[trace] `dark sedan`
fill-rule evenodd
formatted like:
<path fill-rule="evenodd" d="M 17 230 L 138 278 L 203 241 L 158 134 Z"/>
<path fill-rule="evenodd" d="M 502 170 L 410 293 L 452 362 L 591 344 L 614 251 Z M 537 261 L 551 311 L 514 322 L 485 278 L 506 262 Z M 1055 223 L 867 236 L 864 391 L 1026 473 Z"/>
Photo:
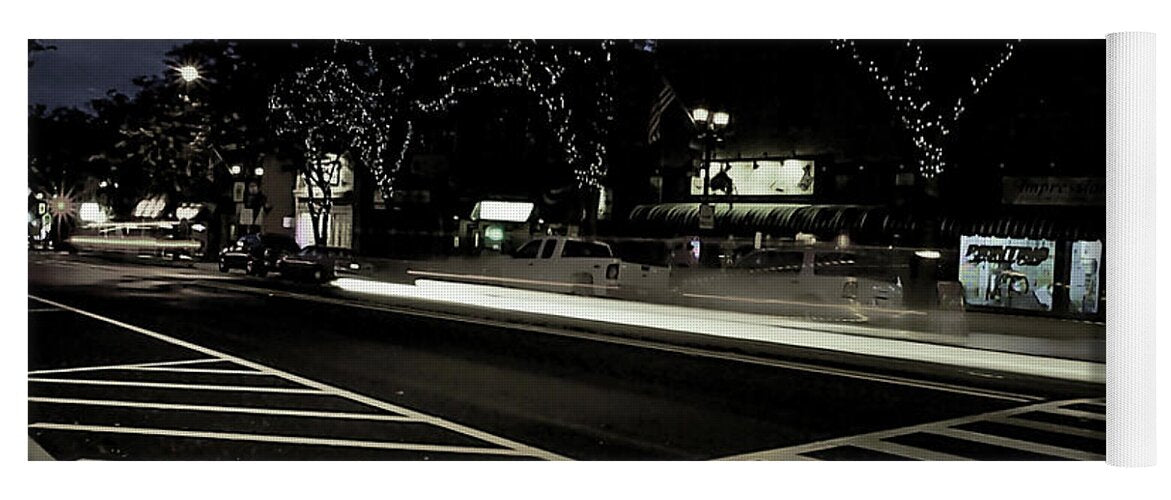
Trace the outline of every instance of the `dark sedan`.
<path fill-rule="evenodd" d="M 307 279 L 317 282 L 324 282 L 335 278 L 337 269 L 351 270 L 359 268 L 350 249 L 345 248 L 313 245 L 306 247 L 296 254 L 283 257 L 277 264 L 278 269 L 282 276 L 296 279 Z"/>
<path fill-rule="evenodd" d="M 232 269 L 244 269 L 248 274 L 263 277 L 270 271 L 277 268 L 277 262 L 286 255 L 296 254 L 300 249 L 294 239 L 290 236 L 279 234 L 250 234 L 241 237 L 234 243 L 221 251 L 219 262 L 219 271 L 228 272 Z"/>

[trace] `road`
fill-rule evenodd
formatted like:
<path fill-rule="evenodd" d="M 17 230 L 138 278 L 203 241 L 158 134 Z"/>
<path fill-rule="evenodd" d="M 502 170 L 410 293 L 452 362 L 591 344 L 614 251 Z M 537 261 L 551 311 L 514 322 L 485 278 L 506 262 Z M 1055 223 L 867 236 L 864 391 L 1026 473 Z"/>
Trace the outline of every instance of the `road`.
<path fill-rule="evenodd" d="M 825 459 L 998 459 L 1101 460 L 1105 452 L 1103 386 L 1017 382 L 974 376 L 971 381 L 922 373 L 913 376 L 779 355 L 768 359 L 623 341 L 619 338 L 464 319 L 353 299 L 331 289 L 194 269 L 29 253 L 29 435 L 55 459 L 145 460 L 158 459 L 398 459 L 421 460 L 557 459 L 590 460 Z"/>

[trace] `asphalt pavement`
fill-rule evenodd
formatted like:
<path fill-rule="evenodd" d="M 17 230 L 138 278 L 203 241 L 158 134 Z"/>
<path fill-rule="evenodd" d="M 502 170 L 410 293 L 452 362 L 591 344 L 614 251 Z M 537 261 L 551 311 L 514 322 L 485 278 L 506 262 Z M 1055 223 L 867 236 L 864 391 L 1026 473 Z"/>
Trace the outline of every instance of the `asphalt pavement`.
<path fill-rule="evenodd" d="M 187 268 L 38 254 L 29 254 L 29 436 L 57 460 L 254 459 L 389 459 L 436 460 L 561 459 L 591 460 L 824 459 L 1007 459 L 1100 460 L 1105 453 L 1103 387 L 1029 383 L 1027 391 L 983 378 L 968 385 L 958 380 L 906 375 L 777 356 L 767 360 L 694 349 L 670 349 L 590 335 L 555 334 L 532 327 L 402 310 L 353 301 L 319 287 Z"/>

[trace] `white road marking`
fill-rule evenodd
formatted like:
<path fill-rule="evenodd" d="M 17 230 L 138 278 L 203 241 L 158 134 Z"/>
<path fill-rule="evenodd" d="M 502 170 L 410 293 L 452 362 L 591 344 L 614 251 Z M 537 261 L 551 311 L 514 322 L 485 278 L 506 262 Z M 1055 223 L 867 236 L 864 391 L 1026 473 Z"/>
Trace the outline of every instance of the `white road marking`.
<path fill-rule="evenodd" d="M 136 408 L 210 412 L 256 414 L 266 415 L 343 419 L 402 422 L 417 422 L 412 418 L 396 415 L 287 409 L 270 408 L 181 404 L 129 401 L 39 397 L 29 397 L 27 401 L 36 403 L 80 405 Z"/>
<path fill-rule="evenodd" d="M 918 460 L 945 461 L 964 461 L 969 459 L 949 454 L 890 442 L 882 441 L 875 439 L 866 439 L 855 442 L 851 442 L 850 445 L 879 452 L 897 455 Z"/>
<path fill-rule="evenodd" d="M 1062 406 L 1079 403 L 1099 403 L 1101 399 L 1086 399 L 1070 401 L 1056 401 L 961 417 L 953 419 L 815 442 L 775 449 L 730 456 L 718 460 L 799 460 L 804 453 L 849 445 L 860 446 L 877 451 L 898 450 L 893 453 L 911 458 L 934 459 L 930 457 L 941 453 L 883 441 L 888 438 L 919 432 L 925 432 L 948 435 L 962 439 L 971 440 L 972 435 L 986 436 L 997 445 L 1079 460 L 1104 460 L 1105 456 L 1052 446 L 1004 438 L 968 431 L 962 431 L 953 427 L 979 421 L 991 421 L 1037 411 L 1058 413 Z"/>
<path fill-rule="evenodd" d="M 224 360 L 216 358 L 201 358 L 199 359 L 159 362 L 154 362 L 130 364 L 124 364 L 54 369 L 29 371 L 27 375 L 38 375 L 108 370 L 120 370 L 151 367 L 174 366 L 205 363 L 220 362 Z"/>
<path fill-rule="evenodd" d="M 1008 417 L 994 418 L 991 421 L 1043 431 L 1065 434 L 1093 439 L 1106 440 L 1106 432 L 1096 430 L 1079 428 L 1045 422 L 1034 421 L 1022 418 Z"/>
<path fill-rule="evenodd" d="M 118 326 L 130 331 L 176 345 L 249 368 L 267 373 L 304 386 L 313 388 L 321 392 L 357 402 L 386 411 L 403 415 L 428 424 L 471 437 L 512 450 L 514 454 L 520 454 L 548 460 L 566 460 L 567 458 L 554 453 L 494 435 L 440 418 L 366 396 L 282 371 L 248 360 L 120 321 L 53 301 L 29 295 L 30 298 L 95 319 Z"/>
<path fill-rule="evenodd" d="M 450 321 L 480 325 L 488 325 L 560 336 L 662 351 L 701 357 L 727 360 L 877 382 L 1018 402 L 1036 402 L 1044 399 L 1031 395 L 965 387 L 956 385 L 844 369 L 824 367 L 802 363 L 776 360 L 756 356 L 722 352 L 637 339 L 508 322 L 486 318 L 473 318 L 435 311 L 423 311 L 379 305 L 356 303 L 339 299 L 282 291 L 218 284 L 200 284 L 203 286 L 256 294 L 272 295 L 308 301 L 361 309 L 444 319 Z"/>
<path fill-rule="evenodd" d="M 955 428 L 943 428 L 941 429 L 933 429 L 925 432 L 974 442 L 1032 452 L 1073 460 L 1092 461 L 1098 461 L 1105 460 L 1105 456 L 1088 452 L 1010 438 Z"/>
<path fill-rule="evenodd" d="M 523 456 L 528 455 L 515 449 L 470 447 L 409 443 L 369 441 L 291 436 L 200 431 L 169 429 L 125 427 L 45 423 L 34 423 L 29 425 L 29 429 L 37 429 L 144 435 L 202 439 L 244 441 L 307 445 L 366 448 L 392 450 L 489 455 Z"/>
<path fill-rule="evenodd" d="M 273 376 L 271 374 L 249 370 L 221 369 L 188 368 L 178 367 L 131 367 L 125 369 L 131 371 L 144 371 L 167 372 L 190 373 L 220 374 L 229 375 Z"/>
<path fill-rule="evenodd" d="M 1050 413 L 1088 419 L 1101 420 L 1106 420 L 1106 415 L 1097 413 L 1065 408 L 1050 408 L 1043 411 Z"/>
<path fill-rule="evenodd" d="M 135 381 L 103 380 L 46 378 L 28 378 L 28 382 L 85 385 L 97 385 L 176 389 L 226 391 L 301 394 L 320 395 L 328 395 L 327 392 L 314 389 L 254 386 L 236 386 L 201 384 L 191 384 Z"/>

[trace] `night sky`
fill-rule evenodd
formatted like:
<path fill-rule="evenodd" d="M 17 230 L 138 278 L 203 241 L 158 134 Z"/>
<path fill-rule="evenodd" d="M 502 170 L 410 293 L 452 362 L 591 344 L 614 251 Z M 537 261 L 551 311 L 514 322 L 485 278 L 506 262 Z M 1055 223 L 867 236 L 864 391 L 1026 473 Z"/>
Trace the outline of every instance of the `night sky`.
<path fill-rule="evenodd" d="M 123 93 L 131 94 L 136 90 L 132 78 L 145 75 L 160 75 L 166 70 L 165 53 L 175 46 L 183 44 L 188 40 L 41 40 L 43 44 L 57 46 L 56 50 L 35 53 L 30 57 L 34 64 L 29 70 L 29 105 L 42 104 L 50 108 L 59 107 L 75 107 L 88 110 L 88 101 L 104 97 L 109 89 L 116 89 Z"/>

